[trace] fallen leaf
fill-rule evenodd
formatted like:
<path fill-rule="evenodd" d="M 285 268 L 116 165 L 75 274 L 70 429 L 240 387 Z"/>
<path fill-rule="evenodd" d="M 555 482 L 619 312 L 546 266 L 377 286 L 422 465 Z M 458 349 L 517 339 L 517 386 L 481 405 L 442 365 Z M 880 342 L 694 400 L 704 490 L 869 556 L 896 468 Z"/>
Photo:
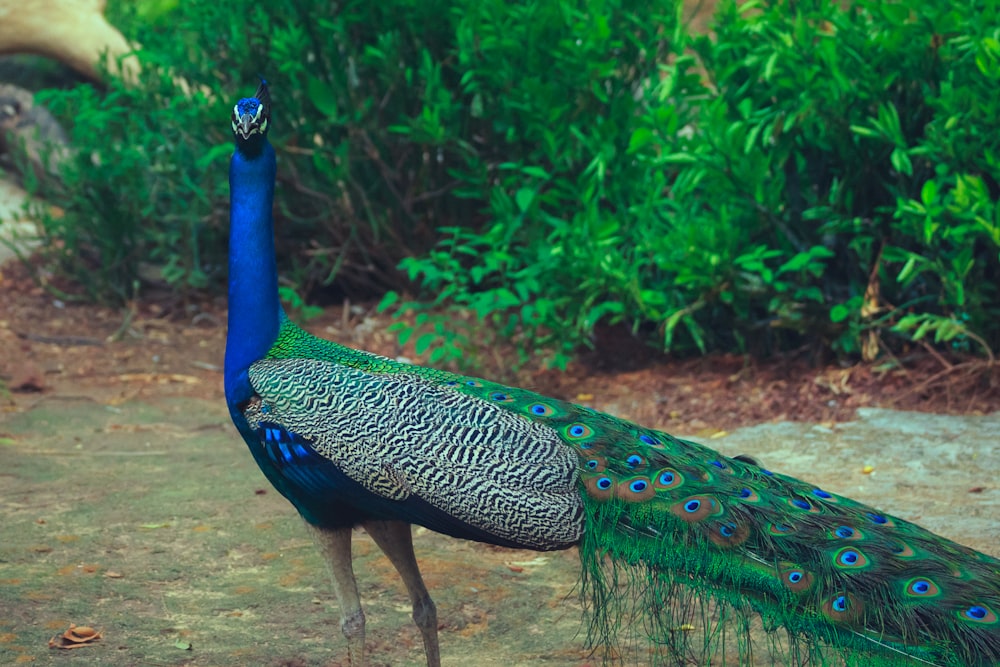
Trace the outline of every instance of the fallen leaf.
<path fill-rule="evenodd" d="M 89 626 L 77 626 L 71 623 L 68 629 L 61 635 L 54 636 L 49 640 L 48 644 L 50 648 L 64 649 L 71 649 L 80 648 L 91 645 L 102 637 L 104 633 Z"/>

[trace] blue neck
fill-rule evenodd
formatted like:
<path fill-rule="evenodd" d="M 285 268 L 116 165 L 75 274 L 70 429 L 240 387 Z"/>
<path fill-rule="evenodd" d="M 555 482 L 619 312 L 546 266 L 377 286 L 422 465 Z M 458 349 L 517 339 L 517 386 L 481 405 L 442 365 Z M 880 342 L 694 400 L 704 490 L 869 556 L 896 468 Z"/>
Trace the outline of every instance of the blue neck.
<path fill-rule="evenodd" d="M 263 145 L 249 153 L 239 148 L 234 152 L 230 167 L 230 225 L 229 248 L 228 325 L 225 361 L 225 391 L 227 400 L 231 405 L 249 398 L 252 392 L 247 376 L 249 366 L 266 355 L 276 340 L 283 315 L 278 296 L 272 213 L 276 168 L 275 152 L 268 141 L 263 138 Z"/>

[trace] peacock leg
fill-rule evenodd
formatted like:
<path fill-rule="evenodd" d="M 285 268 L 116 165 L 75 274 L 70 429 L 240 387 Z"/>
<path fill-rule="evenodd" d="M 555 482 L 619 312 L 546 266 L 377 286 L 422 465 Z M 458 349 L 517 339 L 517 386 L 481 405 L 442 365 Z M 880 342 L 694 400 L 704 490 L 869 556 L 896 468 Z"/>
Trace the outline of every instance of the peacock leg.
<path fill-rule="evenodd" d="M 350 664 L 357 667 L 365 667 L 365 619 L 352 566 L 351 539 L 351 528 L 328 529 L 307 524 L 330 570 L 335 592 L 341 611 L 341 630 L 348 643 Z"/>
<path fill-rule="evenodd" d="M 413 610 L 412 617 L 415 624 L 421 633 L 428 667 L 440 667 L 440 658 L 436 607 L 428 592 L 420 574 L 413 548 L 411 526 L 407 523 L 396 521 L 370 521 L 363 524 L 373 539 L 386 555 L 400 575 L 407 589 Z"/>

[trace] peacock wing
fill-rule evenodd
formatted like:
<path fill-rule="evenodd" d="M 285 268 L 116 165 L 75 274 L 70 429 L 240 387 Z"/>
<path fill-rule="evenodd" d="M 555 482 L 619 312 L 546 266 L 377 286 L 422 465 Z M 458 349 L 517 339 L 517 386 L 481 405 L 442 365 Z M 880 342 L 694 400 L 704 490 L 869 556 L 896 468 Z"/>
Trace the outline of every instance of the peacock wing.
<path fill-rule="evenodd" d="M 455 392 L 415 373 L 397 372 L 376 373 L 308 357 L 259 360 L 249 368 L 249 379 L 259 400 L 245 413 L 252 429 L 263 429 L 263 440 L 279 431 L 287 432 L 285 448 L 293 453 L 298 446 L 303 464 L 285 474 L 307 478 L 303 471 L 311 457 L 319 457 L 382 502 L 382 507 L 419 501 L 506 544 L 541 549 L 563 548 L 579 540 L 583 524 L 582 501 L 577 487 L 578 459 L 553 428 L 502 409 L 491 402 Z M 399 517 L 420 521 L 410 513 Z"/>

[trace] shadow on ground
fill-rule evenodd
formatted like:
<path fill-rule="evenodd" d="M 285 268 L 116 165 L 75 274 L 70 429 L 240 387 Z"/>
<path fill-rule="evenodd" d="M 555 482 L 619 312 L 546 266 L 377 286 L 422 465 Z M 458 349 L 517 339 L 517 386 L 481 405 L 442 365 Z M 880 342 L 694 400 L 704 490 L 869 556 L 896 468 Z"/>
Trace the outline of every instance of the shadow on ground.
<path fill-rule="evenodd" d="M 109 405 L 89 400 L 50 396 L 0 422 L 0 665 L 258 665 L 292 667 L 348 663 L 321 560 L 289 505 L 266 485 L 219 403 L 183 398 Z M 709 442 L 729 455 L 747 452 L 766 465 L 872 504 L 992 555 L 1000 555 L 1000 494 L 995 477 L 1000 467 L 1000 416 L 953 417 L 870 409 L 859 411 L 859 421 L 831 426 L 785 423 L 746 428 Z M 418 528 L 415 539 L 418 557 L 439 609 L 445 665 L 585 665 L 600 662 L 587 659 L 575 592 L 577 557 L 574 551 L 546 554 L 498 549 L 457 541 Z M 364 534 L 355 544 L 356 565 L 369 622 L 369 649 L 374 665 L 422 665 L 421 639 L 410 623 L 406 596 L 390 566 Z M 105 636 L 94 645 L 74 650 L 50 649 L 47 641 L 73 623 L 101 628 Z"/>

